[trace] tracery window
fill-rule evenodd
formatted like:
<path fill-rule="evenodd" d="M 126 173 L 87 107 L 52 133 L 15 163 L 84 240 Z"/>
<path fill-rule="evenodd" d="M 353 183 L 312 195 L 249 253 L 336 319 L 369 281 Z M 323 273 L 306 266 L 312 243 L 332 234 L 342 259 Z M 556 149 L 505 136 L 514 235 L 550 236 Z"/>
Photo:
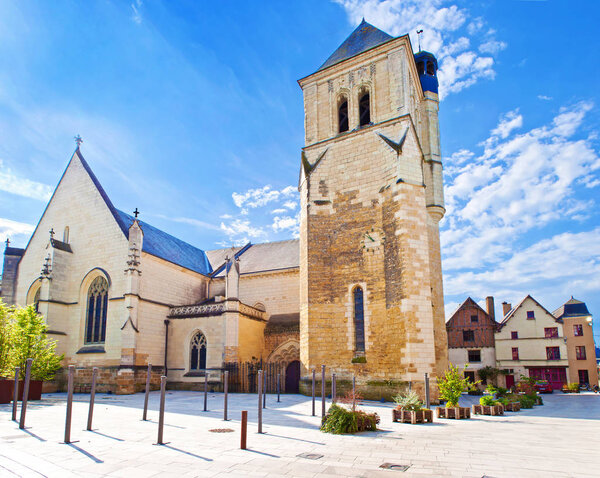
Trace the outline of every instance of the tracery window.
<path fill-rule="evenodd" d="M 192 339 L 191 343 L 190 352 L 190 370 L 202 370 L 206 369 L 206 357 L 207 343 L 206 338 L 204 334 L 199 331 Z"/>
<path fill-rule="evenodd" d="M 39 305 L 40 297 L 41 287 L 38 287 L 34 296 L 33 303 L 36 313 L 39 313 Z"/>
<path fill-rule="evenodd" d="M 359 102 L 359 122 L 360 126 L 364 126 L 371 123 L 370 112 L 370 96 L 368 90 L 360 97 Z"/>
<path fill-rule="evenodd" d="M 338 132 L 343 132 L 348 131 L 349 127 L 348 108 L 348 102 L 346 98 L 342 97 L 339 104 L 338 109 Z"/>
<path fill-rule="evenodd" d="M 354 321 L 355 343 L 355 352 L 360 352 L 364 353 L 365 349 L 364 315 L 364 304 L 363 291 L 361 287 L 356 287 L 353 292 L 354 306 Z"/>
<path fill-rule="evenodd" d="M 102 276 L 98 276 L 93 281 L 88 289 L 87 300 L 87 307 L 85 335 L 85 344 L 105 343 L 108 298 L 108 290 L 109 288 L 107 280 Z"/>

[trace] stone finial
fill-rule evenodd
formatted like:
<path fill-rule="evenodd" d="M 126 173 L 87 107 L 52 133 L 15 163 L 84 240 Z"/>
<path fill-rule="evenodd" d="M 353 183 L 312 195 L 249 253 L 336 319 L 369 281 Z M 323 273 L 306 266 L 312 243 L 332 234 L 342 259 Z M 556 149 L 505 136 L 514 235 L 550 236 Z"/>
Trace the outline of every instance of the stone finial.
<path fill-rule="evenodd" d="M 41 272 L 42 277 L 46 278 L 50 278 L 52 271 L 52 262 L 50 254 L 48 254 L 44 261 Z"/>
<path fill-rule="evenodd" d="M 78 133 L 74 138 L 75 141 L 77 146 L 77 150 L 79 150 L 80 146 L 83 141 L 80 135 Z"/>

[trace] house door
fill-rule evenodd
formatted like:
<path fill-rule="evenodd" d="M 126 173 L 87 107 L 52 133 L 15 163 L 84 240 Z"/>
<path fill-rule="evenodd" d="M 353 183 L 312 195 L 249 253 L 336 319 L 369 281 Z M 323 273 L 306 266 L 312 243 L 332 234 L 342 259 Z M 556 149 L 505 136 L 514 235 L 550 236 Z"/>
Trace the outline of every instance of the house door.
<path fill-rule="evenodd" d="M 515 384 L 515 380 L 514 375 L 513 375 L 510 374 L 505 376 L 506 382 L 506 387 L 507 389 L 511 389 Z"/>
<path fill-rule="evenodd" d="M 286 369 L 285 378 L 285 393 L 299 393 L 300 367 L 300 361 L 296 360 L 289 363 Z"/>

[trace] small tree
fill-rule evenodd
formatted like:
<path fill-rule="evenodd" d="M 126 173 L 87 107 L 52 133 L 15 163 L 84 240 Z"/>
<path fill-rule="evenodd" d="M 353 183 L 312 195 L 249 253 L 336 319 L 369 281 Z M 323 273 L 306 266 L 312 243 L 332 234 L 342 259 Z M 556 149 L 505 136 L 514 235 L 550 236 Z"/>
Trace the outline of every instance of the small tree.
<path fill-rule="evenodd" d="M 501 371 L 497 368 L 490 366 L 485 366 L 478 370 L 478 375 L 482 381 L 487 383 L 488 378 L 491 381 L 493 385 L 497 385 L 497 378 Z"/>
<path fill-rule="evenodd" d="M 6 377 L 10 375 L 11 361 L 11 352 L 13 345 L 14 328 L 12 320 L 11 321 L 12 308 L 7 306 L 0 298 L 0 377 Z"/>
<path fill-rule="evenodd" d="M 406 393 L 400 392 L 392 398 L 395 403 L 396 403 L 398 408 L 409 411 L 420 411 L 423 407 L 423 403 L 420 399 L 419 395 L 414 391 L 410 391 Z"/>
<path fill-rule="evenodd" d="M 467 390 L 471 383 L 469 379 L 464 377 L 464 375 L 457 367 L 450 363 L 449 365 L 449 369 L 445 372 L 443 377 L 437 379 L 438 386 L 441 398 L 447 401 L 446 407 L 455 407 L 459 406 L 459 400 L 463 391 Z M 475 384 L 479 383 L 478 380 Z"/>
<path fill-rule="evenodd" d="M 32 305 L 15 309 L 12 315 L 14 323 L 13 346 L 11 353 L 11 365 L 20 367 L 20 377 L 24 379 L 27 359 L 32 358 L 31 376 L 32 380 L 51 380 L 60 367 L 63 356 L 56 355 L 55 351 L 57 342 L 46 337 L 47 325 L 43 316 L 37 313 Z"/>

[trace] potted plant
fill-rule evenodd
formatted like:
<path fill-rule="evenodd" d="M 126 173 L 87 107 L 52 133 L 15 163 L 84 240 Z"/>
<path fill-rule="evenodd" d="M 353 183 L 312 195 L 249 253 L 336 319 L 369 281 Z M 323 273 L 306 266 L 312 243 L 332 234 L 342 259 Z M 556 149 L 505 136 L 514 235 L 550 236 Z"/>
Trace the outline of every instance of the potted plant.
<path fill-rule="evenodd" d="M 414 424 L 419 423 L 433 423 L 433 415 L 432 410 L 423 408 L 423 403 L 420 399 L 417 393 L 412 390 L 405 394 L 399 393 L 392 398 L 397 405 L 396 408 L 392 410 L 393 422 L 410 423 Z"/>
<path fill-rule="evenodd" d="M 472 406 L 473 410 L 473 414 L 492 415 L 504 415 L 504 408 L 500 401 L 496 400 L 491 395 L 487 395 L 480 398 L 480 404 L 478 405 L 475 404 Z"/>
<path fill-rule="evenodd" d="M 8 403 L 12 400 L 13 390 L 13 381 L 10 376 L 11 368 L 11 353 L 13 341 L 12 338 L 14 333 L 14 329 L 11 318 L 11 310 L 0 298 L 0 403 Z"/>
<path fill-rule="evenodd" d="M 580 387 L 578 383 L 569 383 L 564 385 L 563 384 L 562 392 L 565 393 L 580 393 Z"/>
<path fill-rule="evenodd" d="M 470 418 L 471 409 L 468 407 L 459 407 L 459 400 L 464 390 L 468 389 L 471 383 L 469 379 L 465 377 L 456 366 L 450 364 L 449 369 L 445 372 L 443 377 L 437 379 L 440 398 L 446 401 L 445 407 L 437 407 L 437 418 L 453 418 L 457 419 L 466 418 Z M 476 385 L 481 382 L 478 381 L 474 383 Z"/>
<path fill-rule="evenodd" d="M 30 383 L 28 400 L 41 400 L 42 382 L 54 378 L 55 373 L 61 366 L 62 355 L 58 356 L 55 352 L 57 341 L 46 338 L 47 325 L 43 316 L 37 313 L 32 305 L 15 309 L 12 314 L 14 327 L 13 346 L 11 353 L 11 365 L 20 367 L 20 379 L 24 380 L 26 372 L 26 362 L 28 358 L 33 359 L 31 368 Z M 19 383 L 19 399 L 22 399 L 23 390 L 23 382 Z"/>
<path fill-rule="evenodd" d="M 327 413 L 323 418 L 320 428 L 322 432 L 337 434 L 351 434 L 364 431 L 376 431 L 380 418 L 376 413 L 368 413 L 361 410 L 350 410 L 334 403 L 332 404 Z"/>
<path fill-rule="evenodd" d="M 504 411 L 515 412 L 520 411 L 521 405 L 519 401 L 517 396 L 511 394 L 503 397 L 498 400 L 504 406 Z"/>

